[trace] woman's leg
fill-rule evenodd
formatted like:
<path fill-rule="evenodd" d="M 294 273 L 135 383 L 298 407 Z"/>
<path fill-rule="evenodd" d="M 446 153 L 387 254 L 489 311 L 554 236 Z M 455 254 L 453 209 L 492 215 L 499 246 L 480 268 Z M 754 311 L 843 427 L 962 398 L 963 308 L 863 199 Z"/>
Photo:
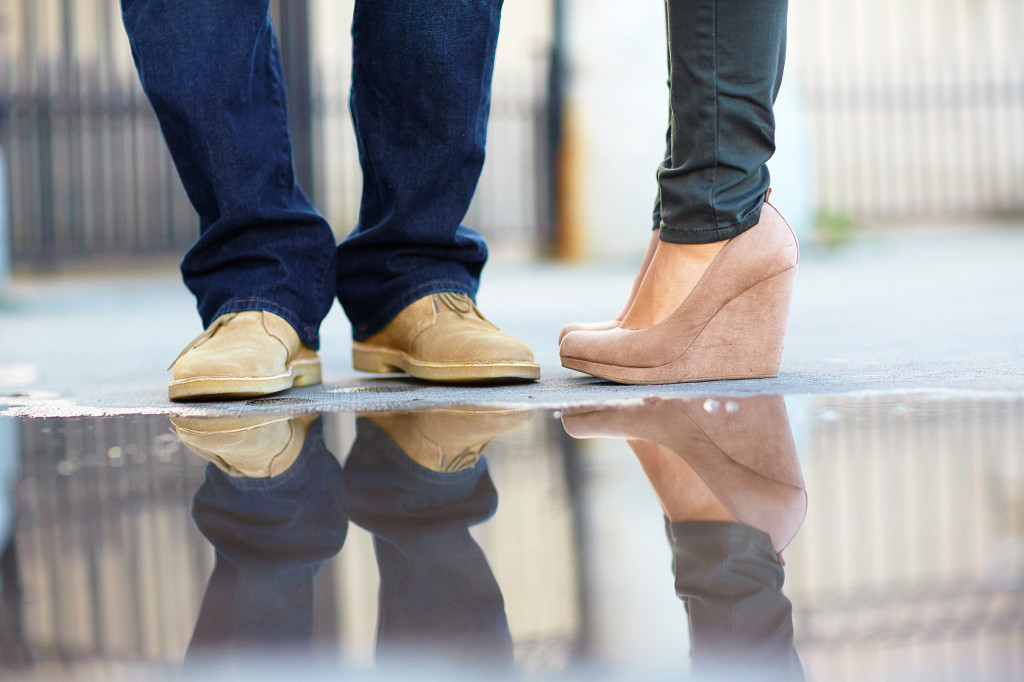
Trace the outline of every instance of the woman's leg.
<path fill-rule="evenodd" d="M 670 127 L 669 152 L 658 173 L 660 208 L 660 242 L 635 299 L 621 325 L 625 329 L 643 329 L 663 320 L 684 301 L 729 238 L 733 238 L 757 224 L 769 179 L 766 163 L 774 151 L 774 120 L 772 108 L 781 81 L 785 52 L 787 0 L 750 3 L 733 0 L 666 0 L 670 81 Z"/>
<path fill-rule="evenodd" d="M 670 63 L 671 155 L 659 170 L 661 222 L 657 247 L 631 308 L 617 329 L 569 332 L 560 342 L 562 366 L 621 383 L 656 383 L 772 377 L 778 375 L 791 295 L 799 253 L 794 234 L 779 213 L 763 202 L 769 181 L 766 163 L 774 151 L 773 104 L 779 85 L 785 48 L 786 0 L 747 3 L 736 0 L 667 0 Z"/>

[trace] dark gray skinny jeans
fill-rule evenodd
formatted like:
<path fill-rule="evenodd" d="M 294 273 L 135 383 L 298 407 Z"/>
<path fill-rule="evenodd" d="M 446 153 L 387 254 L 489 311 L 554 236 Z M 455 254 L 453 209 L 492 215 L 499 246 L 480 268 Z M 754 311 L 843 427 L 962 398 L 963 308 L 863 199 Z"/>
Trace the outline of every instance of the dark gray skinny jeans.
<path fill-rule="evenodd" d="M 659 192 L 654 211 L 654 229 L 660 228 L 660 240 L 687 244 L 710 243 L 735 237 L 756 224 L 770 179 L 766 163 L 775 151 L 773 106 L 782 80 L 786 44 L 787 0 L 665 0 L 669 67 L 670 113 L 666 156 L 658 170 Z"/>

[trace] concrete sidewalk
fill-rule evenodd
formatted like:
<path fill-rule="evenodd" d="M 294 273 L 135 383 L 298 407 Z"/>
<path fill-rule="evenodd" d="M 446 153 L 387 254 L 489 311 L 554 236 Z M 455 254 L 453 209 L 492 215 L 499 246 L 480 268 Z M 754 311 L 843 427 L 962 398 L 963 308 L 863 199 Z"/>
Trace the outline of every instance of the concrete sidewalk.
<path fill-rule="evenodd" d="M 532 346 L 543 369 L 539 383 L 486 387 L 437 387 L 399 378 L 381 378 L 354 372 L 349 355 L 349 325 L 337 305 L 323 328 L 324 385 L 245 403 L 171 404 L 166 397 L 167 366 L 183 345 L 200 330 L 192 299 L 171 267 L 131 274 L 108 273 L 77 278 L 16 279 L 10 298 L 0 304 L 0 416 L 86 415 L 128 413 L 173 413 L 251 410 L 371 410 L 469 403 L 544 406 L 562 406 L 659 395 L 739 395 L 757 393 L 803 394 L 874 391 L 1024 393 L 1024 224 L 923 230 L 869 238 L 836 254 L 806 251 L 798 280 L 782 369 L 778 379 L 646 387 L 617 386 L 564 370 L 558 362 L 556 336 L 566 321 L 604 319 L 617 313 L 633 278 L 635 263 L 580 266 L 491 264 L 486 271 L 479 302 L 490 319 Z"/>

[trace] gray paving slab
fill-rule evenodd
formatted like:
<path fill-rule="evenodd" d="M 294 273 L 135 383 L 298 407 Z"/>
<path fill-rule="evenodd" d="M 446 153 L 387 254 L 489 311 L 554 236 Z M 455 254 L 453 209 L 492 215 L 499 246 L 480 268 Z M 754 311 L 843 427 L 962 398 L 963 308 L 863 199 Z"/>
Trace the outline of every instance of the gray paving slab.
<path fill-rule="evenodd" d="M 192 299 L 171 266 L 58 278 L 18 278 L 0 305 L 0 416 L 23 416 L 301 410 L 378 410 L 462 404 L 562 406 L 635 399 L 651 395 L 742 395 L 762 393 L 802 394 L 911 391 L 1024 395 L 1024 223 L 920 228 L 871 236 L 838 252 L 806 250 L 798 279 L 782 370 L 777 379 L 646 387 L 618 386 L 562 369 L 557 359 L 556 332 L 566 321 L 608 318 L 618 312 L 633 276 L 634 261 L 570 266 L 548 263 L 492 263 L 486 272 L 480 296 L 480 306 L 491 319 L 532 346 L 543 369 L 541 382 L 506 386 L 440 387 L 396 377 L 376 377 L 353 371 L 349 354 L 349 325 L 337 305 L 323 327 L 324 385 L 259 400 L 232 403 L 174 404 L 166 399 L 166 367 L 185 343 L 200 331 Z"/>

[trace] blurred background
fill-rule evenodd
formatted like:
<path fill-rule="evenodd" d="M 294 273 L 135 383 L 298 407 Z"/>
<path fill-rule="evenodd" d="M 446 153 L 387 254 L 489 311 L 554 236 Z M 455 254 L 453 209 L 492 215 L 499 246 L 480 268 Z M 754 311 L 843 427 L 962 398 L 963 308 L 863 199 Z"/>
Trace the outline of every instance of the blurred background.
<path fill-rule="evenodd" d="M 787 75 L 777 108 L 779 150 L 772 164 L 776 201 L 804 238 L 839 245 L 865 228 L 897 229 L 913 224 L 960 224 L 1018 219 L 1024 214 L 1024 6 L 1020 0 L 791 0 Z M 496 71 L 487 161 L 477 196 L 466 222 L 486 234 L 496 259 L 621 259 L 639 254 L 646 245 L 656 168 L 663 151 L 667 96 L 663 4 L 588 0 L 515 0 L 505 3 Z M 174 262 L 192 242 L 198 227 L 137 81 L 115 0 L 0 0 L 0 287 L 10 271 L 42 271 L 147 258 Z M 341 238 L 355 225 L 361 181 L 347 107 L 350 0 L 277 0 L 272 4 L 285 58 L 298 176 Z"/>

